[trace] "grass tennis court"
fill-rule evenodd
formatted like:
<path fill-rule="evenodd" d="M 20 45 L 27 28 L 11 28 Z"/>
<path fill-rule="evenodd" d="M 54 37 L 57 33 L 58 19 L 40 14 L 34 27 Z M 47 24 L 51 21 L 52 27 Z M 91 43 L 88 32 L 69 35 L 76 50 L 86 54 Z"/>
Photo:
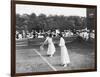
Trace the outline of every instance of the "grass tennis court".
<path fill-rule="evenodd" d="M 95 48 L 93 47 L 93 43 L 89 42 L 80 41 L 76 39 L 67 38 L 66 41 L 69 40 L 67 41 L 74 40 L 71 42 L 67 42 L 66 45 L 68 49 L 70 58 L 71 60 L 71 64 L 67 67 L 62 67 L 60 64 L 60 47 L 58 46 L 58 42 L 60 41 L 54 40 L 56 41 L 55 45 L 56 49 L 56 51 L 54 55 L 54 57 L 48 57 L 46 54 L 47 49 L 47 45 L 44 46 L 44 50 L 42 52 L 40 49 L 40 44 L 42 43 L 39 43 L 44 41 L 44 39 L 32 39 L 27 41 L 27 40 L 16 41 L 16 72 L 18 73 L 39 72 L 56 71 L 71 70 L 86 69 L 90 68 L 94 68 L 95 67 L 94 58 L 94 54 L 95 56 L 94 50 Z M 31 44 L 28 44 L 29 43 Z"/>

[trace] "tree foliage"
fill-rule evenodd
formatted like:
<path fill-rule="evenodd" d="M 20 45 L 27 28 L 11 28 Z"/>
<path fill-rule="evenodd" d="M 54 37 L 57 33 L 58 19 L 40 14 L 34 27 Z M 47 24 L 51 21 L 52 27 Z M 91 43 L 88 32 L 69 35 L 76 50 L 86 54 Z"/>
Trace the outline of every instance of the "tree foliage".
<path fill-rule="evenodd" d="M 38 31 L 41 30 L 48 31 L 46 30 L 51 30 L 60 29 L 61 31 L 71 29 L 71 30 L 76 29 L 81 29 L 87 27 L 86 24 L 86 18 L 85 17 L 73 16 L 67 16 L 61 15 L 57 16 L 59 15 L 51 16 L 53 15 L 46 16 L 45 14 L 41 14 L 38 16 L 37 17 L 35 13 L 33 13 L 29 15 L 28 14 L 20 15 L 21 14 L 16 14 L 16 30 L 23 30 L 24 29 L 25 30 L 32 31 L 33 29 Z"/>

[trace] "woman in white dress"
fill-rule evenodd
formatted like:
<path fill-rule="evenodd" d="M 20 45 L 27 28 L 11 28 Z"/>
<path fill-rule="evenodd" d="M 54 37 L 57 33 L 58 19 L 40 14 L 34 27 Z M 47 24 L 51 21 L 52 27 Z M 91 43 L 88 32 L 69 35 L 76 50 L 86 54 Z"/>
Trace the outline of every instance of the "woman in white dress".
<path fill-rule="evenodd" d="M 60 36 L 60 41 L 59 45 L 61 49 L 61 66 L 62 64 L 65 68 L 70 62 L 70 60 L 69 56 L 68 51 L 65 45 L 65 41 L 63 37 L 62 38 L 62 34 L 58 35 Z"/>
<path fill-rule="evenodd" d="M 52 40 L 52 34 L 49 34 L 49 38 L 48 35 L 42 46 L 45 46 L 43 45 L 47 43 L 48 45 L 47 55 L 51 57 L 53 56 L 55 52 L 55 48 L 54 44 Z"/>

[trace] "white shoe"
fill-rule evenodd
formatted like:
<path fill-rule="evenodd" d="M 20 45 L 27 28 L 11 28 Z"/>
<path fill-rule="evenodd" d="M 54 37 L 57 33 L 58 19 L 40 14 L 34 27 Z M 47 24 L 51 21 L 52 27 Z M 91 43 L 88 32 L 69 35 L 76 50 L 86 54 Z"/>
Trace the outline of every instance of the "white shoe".
<path fill-rule="evenodd" d="M 50 57 L 53 57 L 53 55 L 50 55 Z"/>
<path fill-rule="evenodd" d="M 67 64 L 64 64 L 63 67 L 67 67 Z"/>

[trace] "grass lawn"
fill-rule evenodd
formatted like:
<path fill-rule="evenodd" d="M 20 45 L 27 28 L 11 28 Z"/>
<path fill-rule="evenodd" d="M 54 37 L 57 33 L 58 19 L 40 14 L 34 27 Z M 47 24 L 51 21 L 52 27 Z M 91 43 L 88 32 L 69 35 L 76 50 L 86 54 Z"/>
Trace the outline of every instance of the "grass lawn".
<path fill-rule="evenodd" d="M 46 39 L 33 39 L 35 40 L 31 40 L 27 41 L 28 40 L 20 41 L 16 41 L 16 72 L 18 73 L 33 72 L 40 72 L 55 71 L 40 57 L 41 56 L 34 51 L 35 48 L 38 52 L 39 53 L 40 53 L 43 58 L 46 58 L 44 59 L 50 63 L 48 64 L 51 64 L 57 71 L 70 70 L 86 69 L 92 68 L 91 69 L 95 67 L 94 57 L 95 57 L 94 47 L 93 43 L 89 42 L 85 42 L 82 40 L 80 40 L 80 41 L 76 39 L 76 41 L 74 38 L 74 41 L 70 42 L 67 42 L 66 45 L 68 49 L 69 54 L 71 62 L 72 63 L 68 66 L 70 67 L 62 67 L 60 64 L 60 49 L 58 45 L 58 40 L 56 44 L 55 43 L 56 51 L 53 58 L 52 56 L 51 58 L 46 55 L 47 49 L 47 45 L 44 46 L 44 50 L 42 52 L 39 47 L 40 47 L 40 41 L 42 42 Z M 70 41 L 67 39 L 73 40 L 73 39 L 67 38 L 66 41 Z M 28 43 L 30 42 L 30 44 L 26 44 Z"/>

